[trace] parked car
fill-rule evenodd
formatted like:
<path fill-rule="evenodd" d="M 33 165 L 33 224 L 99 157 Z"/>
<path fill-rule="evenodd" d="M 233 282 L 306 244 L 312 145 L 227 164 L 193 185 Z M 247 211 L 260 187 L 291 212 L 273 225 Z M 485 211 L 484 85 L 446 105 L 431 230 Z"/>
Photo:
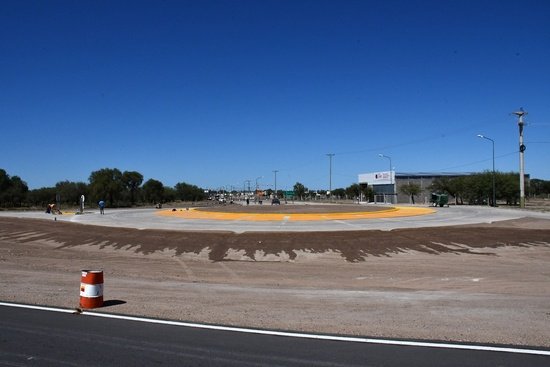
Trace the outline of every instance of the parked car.
<path fill-rule="evenodd" d="M 277 198 L 273 198 L 271 204 L 273 205 L 275 204 L 280 205 L 280 200 Z"/>

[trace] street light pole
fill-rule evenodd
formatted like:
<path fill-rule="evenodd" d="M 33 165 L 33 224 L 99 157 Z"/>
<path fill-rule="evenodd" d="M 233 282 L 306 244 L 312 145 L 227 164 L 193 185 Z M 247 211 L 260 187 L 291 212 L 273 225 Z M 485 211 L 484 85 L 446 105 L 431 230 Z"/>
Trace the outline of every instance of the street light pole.
<path fill-rule="evenodd" d="M 329 154 L 325 154 L 329 157 L 329 188 L 330 198 L 332 198 L 332 157 L 336 154 L 332 153 L 327 153 Z"/>
<path fill-rule="evenodd" d="M 393 194 L 395 197 L 395 188 L 393 180 L 392 169 L 392 161 L 391 157 L 387 156 L 383 154 L 379 154 L 379 157 L 389 159 L 389 161 L 390 167 L 389 165 L 390 170 L 389 175 L 390 173 L 390 183 L 392 187 Z M 392 198 L 392 205 L 393 203 L 393 196 Z"/>
<path fill-rule="evenodd" d="M 256 191 L 259 189 L 258 180 L 264 177 L 262 176 L 260 176 L 255 179 L 256 187 Z"/>
<path fill-rule="evenodd" d="M 275 194 L 274 192 L 275 196 L 273 197 L 277 197 L 277 174 L 278 170 L 274 170 L 273 173 L 274 171 L 274 188 Z"/>
<path fill-rule="evenodd" d="M 488 137 L 481 134 L 478 134 L 477 136 L 484 139 L 488 140 L 492 142 L 492 206 L 496 207 L 496 199 L 495 178 L 495 144 L 494 140 Z"/>
<path fill-rule="evenodd" d="M 523 116 L 527 114 L 521 107 L 520 110 L 512 113 L 518 116 L 519 138 L 519 144 L 520 166 L 520 208 L 525 208 L 525 182 L 524 178 L 525 174 L 524 163 L 524 152 L 526 148 L 523 142 L 523 131 L 524 125 Z"/>
<path fill-rule="evenodd" d="M 254 197 L 255 198 L 255 202 L 259 200 L 261 205 L 259 190 L 259 187 L 258 180 L 264 177 L 262 176 L 260 176 L 255 179 L 255 181 L 256 185 Z"/>

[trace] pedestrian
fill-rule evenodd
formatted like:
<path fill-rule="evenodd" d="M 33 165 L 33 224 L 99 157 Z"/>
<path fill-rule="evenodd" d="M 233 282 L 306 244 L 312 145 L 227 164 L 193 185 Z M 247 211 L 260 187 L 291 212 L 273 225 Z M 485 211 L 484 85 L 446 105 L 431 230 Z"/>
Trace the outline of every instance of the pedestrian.
<path fill-rule="evenodd" d="M 98 204 L 100 210 L 100 214 L 104 215 L 105 202 L 102 200 L 100 200 Z"/>
<path fill-rule="evenodd" d="M 246 204 L 249 205 L 250 201 L 248 197 L 246 199 Z"/>

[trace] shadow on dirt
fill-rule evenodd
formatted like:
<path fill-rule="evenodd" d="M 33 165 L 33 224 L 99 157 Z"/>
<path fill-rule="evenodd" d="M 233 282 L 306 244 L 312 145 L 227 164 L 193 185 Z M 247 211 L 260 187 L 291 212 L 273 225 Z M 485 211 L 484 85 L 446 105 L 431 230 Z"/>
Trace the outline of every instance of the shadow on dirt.
<path fill-rule="evenodd" d="M 297 257 L 297 251 L 320 253 L 331 251 L 339 252 L 347 262 L 359 262 L 370 256 L 389 256 L 410 251 L 433 254 L 451 253 L 456 254 L 494 255 L 488 249 L 510 246 L 518 247 L 539 246 L 550 246 L 550 229 L 532 229 L 492 227 L 484 226 L 420 228 L 385 231 L 373 230 L 367 231 L 283 233 L 254 232 L 238 234 L 226 232 L 193 232 L 131 229 L 83 225 L 73 223 L 9 218 L 0 218 L 0 239 L 22 243 L 40 240 L 54 241 L 61 244 L 58 248 L 66 248 L 80 246 L 98 246 L 102 248 L 108 247 L 120 250 L 130 250 L 147 255 L 158 251 L 173 250 L 179 255 L 186 253 L 198 254 L 207 248 L 210 261 L 228 261 L 227 254 L 232 250 L 242 253 L 251 260 L 255 260 L 259 250 L 264 255 L 277 255 L 286 254 L 285 258 L 293 260 Z"/>
<path fill-rule="evenodd" d="M 102 307 L 108 307 L 120 305 L 125 304 L 128 302 L 121 300 L 105 300 Z"/>

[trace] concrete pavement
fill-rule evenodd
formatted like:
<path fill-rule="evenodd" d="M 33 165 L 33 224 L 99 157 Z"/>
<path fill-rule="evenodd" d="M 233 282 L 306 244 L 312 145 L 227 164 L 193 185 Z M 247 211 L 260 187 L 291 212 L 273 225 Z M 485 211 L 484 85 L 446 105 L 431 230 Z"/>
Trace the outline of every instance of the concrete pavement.
<path fill-rule="evenodd" d="M 388 217 L 377 217 L 371 216 L 367 218 L 349 219 L 327 218 L 323 220 L 289 220 L 290 215 L 285 215 L 277 220 L 262 221 L 248 220 L 241 218 L 233 219 L 229 218 L 222 220 L 214 219 L 158 215 L 163 211 L 156 209 L 105 209 L 105 215 L 100 215 L 98 210 L 87 211 L 81 215 L 66 213 L 59 215 L 47 214 L 41 211 L 8 211 L 0 212 L 0 216 L 68 221 L 83 224 L 143 229 L 156 229 L 198 231 L 226 231 L 238 233 L 256 231 L 273 232 L 341 231 L 364 230 L 390 230 L 400 228 L 409 228 L 432 227 L 485 223 L 489 223 L 522 218 L 545 219 L 550 220 L 550 213 L 544 213 L 515 209 L 474 206 L 453 206 L 441 208 L 433 208 L 433 213 L 416 216 Z M 418 207 L 424 209 L 428 207 Z"/>

